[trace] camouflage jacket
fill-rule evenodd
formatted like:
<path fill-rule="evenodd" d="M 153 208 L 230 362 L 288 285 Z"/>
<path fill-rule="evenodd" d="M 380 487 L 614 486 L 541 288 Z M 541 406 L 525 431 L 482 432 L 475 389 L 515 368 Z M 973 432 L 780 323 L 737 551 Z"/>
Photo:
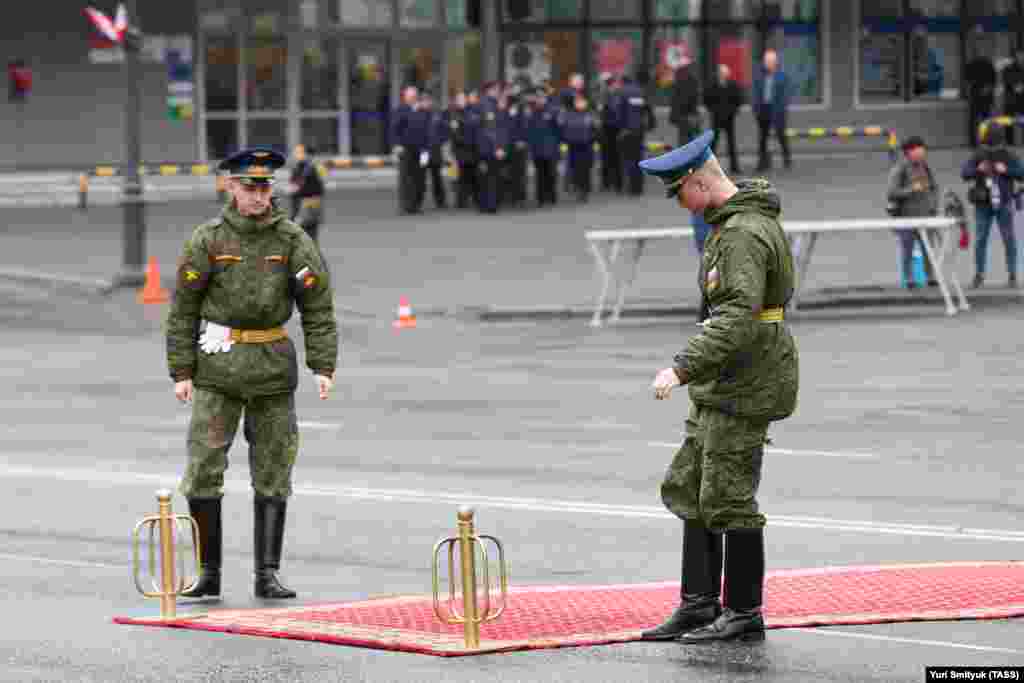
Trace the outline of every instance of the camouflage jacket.
<path fill-rule="evenodd" d="M 197 341 L 201 319 L 243 330 L 264 330 L 286 324 L 297 304 L 300 312 L 308 366 L 315 374 L 333 374 L 339 349 L 330 274 L 314 241 L 298 226 L 286 219 L 283 211 L 275 207 L 267 219 L 244 218 L 230 205 L 215 219 L 197 227 L 186 244 L 178 265 L 175 294 L 167 319 L 167 359 L 171 377 L 176 381 L 192 378 L 196 386 L 213 389 L 244 397 L 293 392 L 298 382 L 296 351 L 290 339 L 268 343 L 236 344 L 227 352 L 208 354 L 199 350 Z"/>
<path fill-rule="evenodd" d="M 700 333 L 690 339 L 685 349 L 675 357 L 676 368 L 689 372 L 689 394 L 693 404 L 711 407 L 733 415 L 771 420 L 783 419 L 795 411 L 798 387 L 798 355 L 794 340 L 786 324 L 760 322 L 757 315 L 765 309 L 785 307 L 793 294 L 795 279 L 791 249 L 779 222 L 780 200 L 767 180 L 741 182 L 738 192 L 720 207 L 708 209 L 703 216 L 713 229 L 706 242 L 699 277 L 699 285 L 710 314 Z"/>

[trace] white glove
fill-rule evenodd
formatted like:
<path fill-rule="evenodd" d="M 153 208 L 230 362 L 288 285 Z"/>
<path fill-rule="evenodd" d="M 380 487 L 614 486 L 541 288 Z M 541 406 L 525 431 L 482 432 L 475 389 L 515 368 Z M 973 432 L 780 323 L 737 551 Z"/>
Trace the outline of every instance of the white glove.
<path fill-rule="evenodd" d="M 229 351 L 233 343 L 230 339 L 230 328 L 211 322 L 207 322 L 204 330 L 199 339 L 200 348 L 207 354 Z"/>

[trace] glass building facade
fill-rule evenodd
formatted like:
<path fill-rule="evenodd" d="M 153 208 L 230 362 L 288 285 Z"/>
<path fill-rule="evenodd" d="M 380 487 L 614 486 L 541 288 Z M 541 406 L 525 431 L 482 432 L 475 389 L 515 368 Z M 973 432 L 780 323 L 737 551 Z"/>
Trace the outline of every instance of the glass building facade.
<path fill-rule="evenodd" d="M 956 117 L 963 107 L 965 65 L 980 54 L 992 58 L 1000 69 L 1021 43 L 1023 0 L 535 0 L 196 0 L 197 147 L 204 158 L 219 159 L 240 146 L 266 144 L 287 148 L 303 140 L 325 155 L 380 155 L 388 152 L 387 127 L 402 84 L 411 83 L 432 92 L 443 107 L 455 91 L 478 87 L 484 79 L 499 78 L 532 86 L 546 81 L 563 88 L 571 73 L 582 72 L 593 95 L 604 74 L 646 75 L 653 102 L 661 108 L 669 103 L 675 68 L 684 54 L 693 59 L 704 83 L 713 78 L 719 64 L 728 64 L 741 85 L 749 88 L 765 48 L 776 48 L 794 88 L 795 125 L 846 125 L 866 120 L 904 128 L 919 124 L 893 110 L 933 107 Z M 935 131 L 942 132 L 950 127 L 938 116 Z"/>
<path fill-rule="evenodd" d="M 208 159 L 220 159 L 242 146 L 265 145 L 285 149 L 300 141 L 312 145 L 323 155 L 378 155 L 388 152 L 387 127 L 401 84 L 414 83 L 445 102 L 449 92 L 480 84 L 481 43 L 479 30 L 469 25 L 467 0 L 200 0 L 198 10 L 198 74 L 201 109 L 199 125 L 200 145 Z"/>
<path fill-rule="evenodd" d="M 684 53 L 694 61 L 704 82 L 713 77 L 719 63 L 727 63 L 742 86 L 749 87 L 762 51 L 770 47 L 777 49 L 786 70 L 794 82 L 797 103 L 819 103 L 822 98 L 821 24 L 817 0 L 523 0 L 504 1 L 501 27 L 504 73 L 509 80 L 534 81 L 550 80 L 561 86 L 572 72 L 584 72 L 588 84 L 598 84 L 604 74 L 646 74 L 656 104 L 668 104 L 675 68 Z"/>
<path fill-rule="evenodd" d="M 962 99 L 964 90 L 962 78 L 965 65 L 979 56 L 992 59 L 999 68 L 1009 59 L 1020 42 L 1022 3 L 1018 0 L 861 0 L 859 20 L 860 38 L 858 54 L 859 79 L 857 94 L 860 103 L 865 105 L 921 102 Z"/>

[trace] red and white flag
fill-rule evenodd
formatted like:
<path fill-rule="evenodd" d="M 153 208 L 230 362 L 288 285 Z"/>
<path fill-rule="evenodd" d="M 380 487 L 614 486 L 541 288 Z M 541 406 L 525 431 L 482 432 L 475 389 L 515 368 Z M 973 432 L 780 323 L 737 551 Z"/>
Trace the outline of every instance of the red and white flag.
<path fill-rule="evenodd" d="M 109 40 L 115 43 L 121 43 L 128 28 L 128 24 L 126 8 L 123 4 L 119 4 L 116 13 L 115 18 L 112 20 L 104 13 L 92 7 L 86 7 L 84 11 L 86 15 L 101 34 Z"/>

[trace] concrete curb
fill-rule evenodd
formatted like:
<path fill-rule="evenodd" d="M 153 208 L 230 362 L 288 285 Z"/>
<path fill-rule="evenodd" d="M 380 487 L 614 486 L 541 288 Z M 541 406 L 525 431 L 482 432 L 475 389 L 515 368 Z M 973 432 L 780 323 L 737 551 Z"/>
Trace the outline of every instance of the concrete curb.
<path fill-rule="evenodd" d="M 5 268 L 1 268 L 0 273 L 0 282 L 4 282 L 29 287 L 33 287 L 91 298 L 105 297 L 113 291 L 113 281 L 78 277 L 53 273 Z"/>
<path fill-rule="evenodd" d="M 894 307 L 932 307 L 938 315 L 944 313 L 943 300 L 940 293 L 931 291 L 915 292 L 878 286 L 862 286 L 843 289 L 828 288 L 808 294 L 800 301 L 800 310 L 789 315 L 795 318 L 802 312 L 840 309 Z M 463 315 L 469 315 L 482 322 L 501 322 L 588 319 L 592 318 L 594 311 L 593 305 L 551 305 L 528 307 L 468 307 L 462 310 Z M 651 301 L 623 307 L 621 318 L 696 317 L 699 307 L 695 302 L 673 303 L 666 301 Z M 1024 303 L 1024 290 L 994 289 L 968 294 L 970 306 L 1010 305 Z M 608 319 L 609 313 L 606 309 L 604 320 Z"/>
<path fill-rule="evenodd" d="M 839 288 L 825 288 L 809 293 L 801 300 L 800 311 L 815 311 L 846 308 L 913 307 L 934 307 L 938 313 L 943 310 L 941 293 L 932 289 L 913 291 L 876 285 L 864 285 Z M 425 305 L 416 307 L 417 317 L 436 319 L 443 318 L 485 322 L 543 321 L 589 319 L 593 316 L 593 304 L 544 304 L 524 307 L 503 307 L 474 305 L 441 307 Z M 113 281 L 22 269 L 0 268 L 0 282 L 92 299 L 107 298 L 118 289 Z M 679 302 L 663 299 L 646 299 L 623 308 L 621 318 L 696 317 L 699 305 L 693 301 Z M 993 287 L 967 294 L 971 306 L 1010 305 L 1024 303 L 1024 291 Z M 387 317 L 388 312 L 372 313 L 338 306 L 339 314 L 364 319 Z M 173 279 L 161 278 L 161 284 L 169 291 L 176 285 Z M 605 320 L 610 313 L 606 309 Z M 799 316 L 799 311 L 790 315 Z"/>

